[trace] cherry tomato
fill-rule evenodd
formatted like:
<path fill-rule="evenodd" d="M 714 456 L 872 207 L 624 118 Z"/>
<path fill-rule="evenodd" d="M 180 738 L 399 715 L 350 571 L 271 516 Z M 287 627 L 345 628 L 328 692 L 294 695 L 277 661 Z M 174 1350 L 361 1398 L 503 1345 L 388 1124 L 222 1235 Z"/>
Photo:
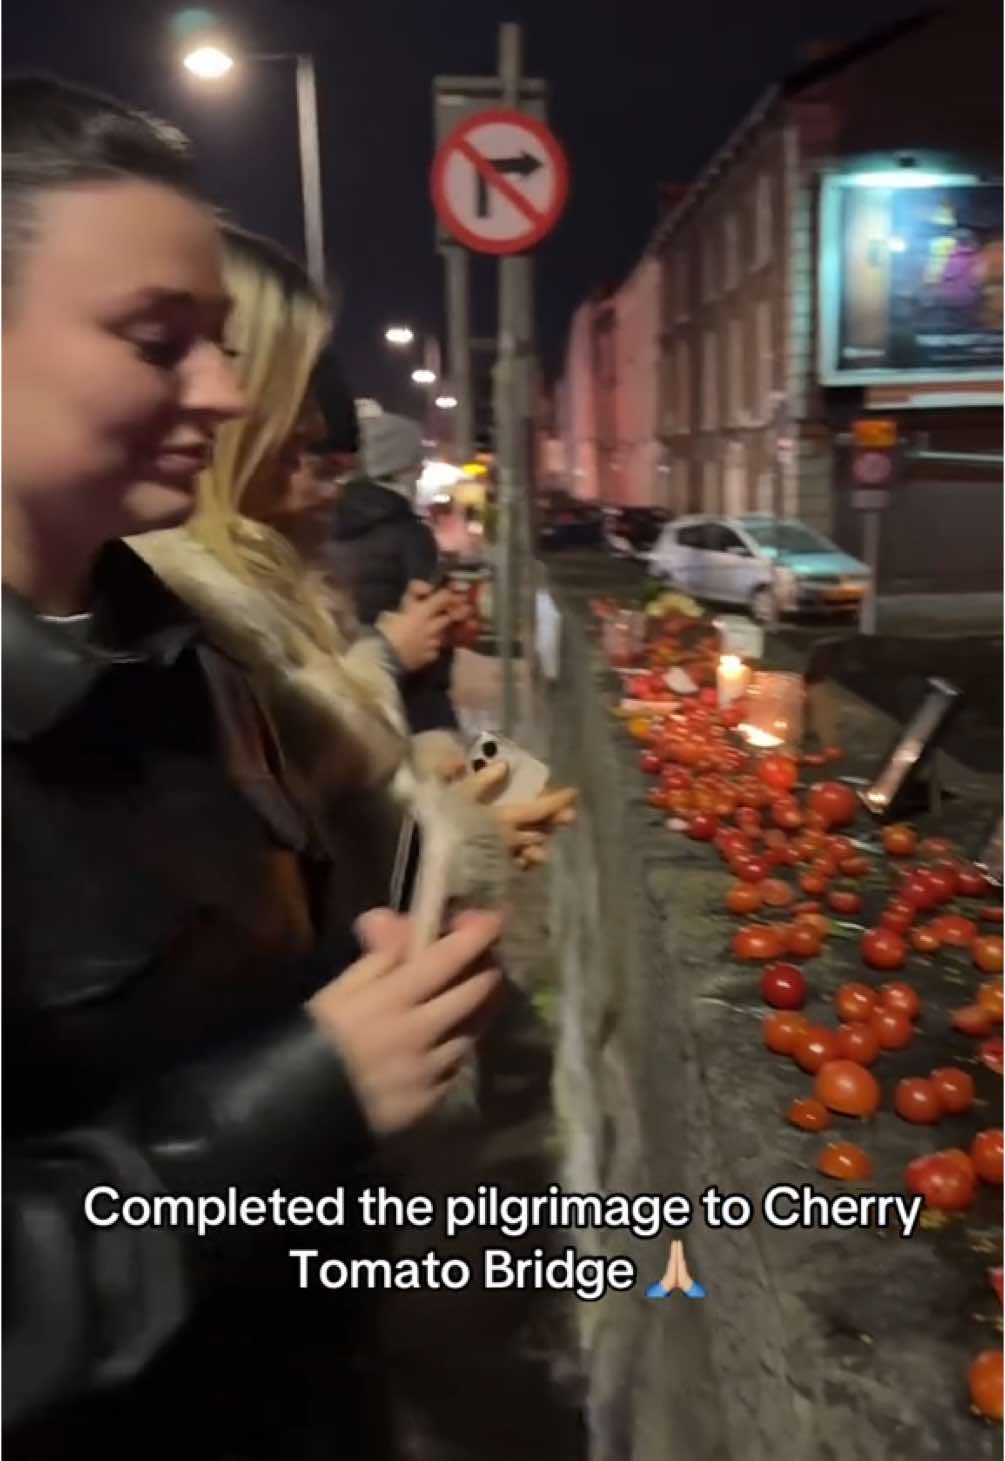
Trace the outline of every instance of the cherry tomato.
<path fill-rule="evenodd" d="M 811 929 L 817 936 L 821 944 L 830 935 L 832 928 L 830 920 L 818 910 L 810 912 L 797 911 L 795 923 L 803 925 Z"/>
<path fill-rule="evenodd" d="M 858 893 L 848 890 L 834 890 L 828 894 L 828 904 L 836 912 L 844 914 L 851 914 L 859 911 L 861 907 L 861 899 Z"/>
<path fill-rule="evenodd" d="M 1003 939 L 996 935 L 983 935 L 974 941 L 971 947 L 971 955 L 974 963 L 982 972 L 997 974 L 1003 973 Z"/>
<path fill-rule="evenodd" d="M 862 983 L 852 982 L 839 987 L 834 997 L 835 1010 L 840 1020 L 851 1023 L 864 1022 L 868 1021 L 879 1003 L 879 997 L 872 988 Z"/>
<path fill-rule="evenodd" d="M 923 869 L 929 885 L 937 894 L 937 901 L 941 904 L 949 902 L 956 894 L 958 890 L 959 875 L 957 864 L 946 861 L 938 861 L 931 868 Z"/>
<path fill-rule="evenodd" d="M 838 1032 L 838 1054 L 839 1058 L 855 1062 L 863 1066 L 871 1066 L 879 1056 L 880 1049 L 877 1036 L 868 1023 L 856 1023 L 841 1026 Z"/>
<path fill-rule="evenodd" d="M 821 906 L 819 902 L 815 901 L 804 901 L 795 905 L 793 909 L 793 913 L 796 919 L 813 914 L 820 914 Z"/>
<path fill-rule="evenodd" d="M 714 816 L 699 813 L 690 820 L 687 829 L 687 836 L 693 840 L 712 841 L 718 829 L 718 822 Z"/>
<path fill-rule="evenodd" d="M 635 740 L 642 743 L 649 741 L 653 733 L 654 723 L 649 717 L 634 717 L 628 720 L 626 724 L 629 735 Z"/>
<path fill-rule="evenodd" d="M 1003 1133 L 1001 1129 L 987 1129 L 976 1134 L 971 1146 L 970 1155 L 977 1173 L 980 1178 L 989 1184 L 999 1186 L 1003 1185 L 1003 1154 L 1005 1150 L 1003 1143 Z"/>
<path fill-rule="evenodd" d="M 788 907 L 795 899 L 794 890 L 784 881 L 769 878 L 759 885 L 759 890 L 765 906 L 775 908 Z"/>
<path fill-rule="evenodd" d="M 864 962 L 871 967 L 880 970 L 894 970 L 902 968 L 907 959 L 907 949 L 903 937 L 891 930 L 882 928 L 869 930 L 863 935 L 860 947 Z"/>
<path fill-rule="evenodd" d="M 903 825 L 894 825 L 884 828 L 882 838 L 885 851 L 891 856 L 900 857 L 910 856 L 915 852 L 917 845 L 917 835 L 910 827 Z"/>
<path fill-rule="evenodd" d="M 932 1071 L 930 1079 L 935 1087 L 944 1110 L 950 1114 L 960 1114 L 972 1108 L 975 1096 L 975 1089 L 972 1077 L 966 1072 L 954 1067 L 941 1067 Z"/>
<path fill-rule="evenodd" d="M 797 764 L 792 758 L 781 755 L 769 755 L 761 760 L 757 769 L 757 774 L 762 783 L 773 791 L 786 793 L 795 785 L 799 774 Z"/>
<path fill-rule="evenodd" d="M 869 865 L 867 859 L 858 854 L 842 858 L 838 865 L 842 874 L 847 877 L 856 878 L 865 876 L 869 869 Z"/>
<path fill-rule="evenodd" d="M 662 769 L 663 762 L 660 756 L 654 750 L 646 750 L 641 753 L 640 758 L 640 767 L 643 772 L 649 775 L 659 775 Z"/>
<path fill-rule="evenodd" d="M 937 952 L 941 946 L 941 941 L 931 924 L 909 929 L 908 936 L 912 947 L 917 953 L 930 954 Z"/>
<path fill-rule="evenodd" d="M 880 1007 L 872 1013 L 869 1023 L 876 1036 L 882 1050 L 895 1050 L 905 1048 L 913 1039 L 913 1030 L 910 1020 L 902 1011 L 885 1007 Z"/>
<path fill-rule="evenodd" d="M 795 1126 L 803 1130 L 815 1132 L 828 1128 L 832 1123 L 832 1119 L 825 1105 L 820 1101 L 813 1098 L 798 1098 L 793 1100 L 787 1112 L 787 1120 Z"/>
<path fill-rule="evenodd" d="M 922 840 L 919 850 L 923 857 L 938 859 L 949 859 L 955 854 L 955 846 L 951 841 L 938 837 L 928 837 Z"/>
<path fill-rule="evenodd" d="M 844 1115 L 863 1117 L 873 1114 L 879 1107 L 881 1095 L 880 1087 L 874 1076 L 860 1064 L 855 1061 L 837 1058 L 824 1063 L 817 1073 L 814 1085 L 814 1095 L 829 1109 Z"/>
<path fill-rule="evenodd" d="M 763 1044 L 775 1054 L 792 1055 L 797 1041 L 803 1032 L 809 1028 L 808 1022 L 804 1016 L 794 1013 L 787 1012 L 770 1015 L 764 1020 L 762 1028 Z"/>
<path fill-rule="evenodd" d="M 910 1020 L 915 1020 L 920 1012 L 921 1004 L 920 999 L 913 987 L 902 981 L 894 981 L 881 986 L 879 992 L 881 1007 L 900 1011 Z"/>
<path fill-rule="evenodd" d="M 917 1158 L 909 1164 L 906 1171 L 906 1182 L 910 1191 L 923 1197 L 927 1206 L 948 1211 L 958 1211 L 967 1209 L 974 1200 L 976 1186 L 971 1163 L 970 1170 L 946 1151 Z"/>
<path fill-rule="evenodd" d="M 824 894 L 828 886 L 828 878 L 817 872 L 812 871 L 803 875 L 800 879 L 800 886 L 803 892 L 814 897 Z"/>
<path fill-rule="evenodd" d="M 920 870 L 916 870 L 904 880 L 899 889 L 899 899 L 912 905 L 916 910 L 925 911 L 935 907 L 938 901 L 938 891 L 929 883 Z"/>
<path fill-rule="evenodd" d="M 809 794 L 808 802 L 810 810 L 819 814 L 832 826 L 848 826 L 854 821 L 858 811 L 858 802 L 854 793 L 850 788 L 839 782 L 822 782 L 812 787 Z"/>
<path fill-rule="evenodd" d="M 974 898 L 986 896 L 990 891 L 990 887 L 983 873 L 979 869 L 965 864 L 958 869 L 958 891 L 961 896 Z"/>
<path fill-rule="evenodd" d="M 837 1033 L 820 1025 L 810 1025 L 796 1040 L 793 1056 L 802 1069 L 810 1073 L 816 1073 L 824 1063 L 835 1059 L 837 1055 Z"/>
<path fill-rule="evenodd" d="M 761 905 L 761 896 L 758 886 L 742 882 L 736 882 L 730 887 L 726 896 L 726 906 L 731 913 L 742 915 L 747 915 L 758 910 Z"/>
<path fill-rule="evenodd" d="M 771 810 L 772 819 L 776 828 L 783 829 L 787 831 L 795 831 L 803 826 L 803 815 L 795 798 L 785 797 L 779 799 L 773 803 Z"/>
<path fill-rule="evenodd" d="M 815 958 L 820 952 L 823 940 L 819 930 L 810 921 L 815 915 L 807 915 L 801 920 L 785 926 L 783 936 L 785 951 L 794 958 Z"/>
<path fill-rule="evenodd" d="M 768 877 L 770 868 L 763 858 L 749 856 L 738 862 L 736 869 L 737 875 L 741 880 L 754 884 L 761 883 Z"/>
<path fill-rule="evenodd" d="M 783 1010 L 797 1010 L 802 1008 L 805 1003 L 807 994 L 807 984 L 802 972 L 794 965 L 786 963 L 772 963 L 766 967 L 761 980 L 761 995 L 765 1002 L 775 1008 Z"/>
<path fill-rule="evenodd" d="M 1001 1350 L 986 1350 L 979 1353 L 971 1363 L 968 1378 L 970 1397 L 975 1408 L 982 1416 L 1001 1422 L 1005 1413 L 1005 1402 L 1003 1398 L 1003 1366 L 1005 1362 L 1005 1353 Z"/>
<path fill-rule="evenodd" d="M 788 841 L 786 833 L 778 828 L 774 827 L 765 831 L 763 839 L 766 847 L 777 849 L 783 849 L 787 847 Z"/>
<path fill-rule="evenodd" d="M 990 1013 L 978 1004 L 974 1004 L 955 1010 L 952 1016 L 952 1026 L 963 1034 L 975 1037 L 985 1036 L 991 1033 L 992 1023 Z"/>
<path fill-rule="evenodd" d="M 984 921 L 991 923 L 1001 924 L 1003 920 L 1003 907 L 987 907 L 980 910 L 980 918 Z"/>
<path fill-rule="evenodd" d="M 733 942 L 733 954 L 743 961 L 762 962 L 777 958 L 783 951 L 783 938 L 776 928 L 765 925 L 749 925 L 739 931 Z"/>
<path fill-rule="evenodd" d="M 815 857 L 809 871 L 827 879 L 833 878 L 838 869 L 838 859 L 828 852 L 822 852 Z"/>
<path fill-rule="evenodd" d="M 903 1119 L 911 1123 L 933 1125 L 941 1119 L 943 1111 L 938 1089 L 933 1081 L 920 1078 L 907 1078 L 898 1082 L 894 1094 L 894 1109 Z"/>
<path fill-rule="evenodd" d="M 866 1153 L 857 1145 L 847 1142 L 833 1142 L 825 1146 L 819 1155 L 817 1167 L 822 1174 L 839 1180 L 861 1181 L 868 1180 L 872 1174 L 872 1164 Z"/>
<path fill-rule="evenodd" d="M 844 751 L 840 746 L 833 745 L 824 748 L 823 753 L 827 762 L 832 763 L 843 759 Z"/>
<path fill-rule="evenodd" d="M 984 981 L 978 989 L 977 1002 L 993 1019 L 1000 1021 L 1005 1017 L 1005 987 L 1000 979 Z"/>
<path fill-rule="evenodd" d="M 913 905 L 902 899 L 895 899 L 890 901 L 880 918 L 881 925 L 896 932 L 904 932 L 915 920 L 917 911 Z"/>
<path fill-rule="evenodd" d="M 933 920 L 931 925 L 932 931 L 936 933 L 942 944 L 953 947 L 967 948 L 972 944 L 977 936 L 977 925 L 970 920 L 957 914 L 945 914 Z"/>
<path fill-rule="evenodd" d="M 1005 1075 L 1005 1042 L 999 1037 L 994 1037 L 983 1041 L 980 1047 L 978 1057 L 983 1065 L 998 1075 Z"/>

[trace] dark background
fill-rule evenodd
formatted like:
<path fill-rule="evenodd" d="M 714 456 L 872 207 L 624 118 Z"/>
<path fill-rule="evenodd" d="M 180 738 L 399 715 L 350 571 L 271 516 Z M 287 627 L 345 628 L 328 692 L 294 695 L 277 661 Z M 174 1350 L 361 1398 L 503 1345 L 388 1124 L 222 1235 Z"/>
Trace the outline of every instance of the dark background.
<path fill-rule="evenodd" d="M 919 9 L 917 0 L 769 0 L 762 5 L 625 0 L 330 0 L 235 0 L 210 7 L 247 51 L 311 50 L 317 60 L 328 254 L 343 291 L 337 339 L 355 392 L 377 397 L 390 409 L 418 409 L 405 361 L 382 342 L 384 326 L 400 319 L 423 331 L 442 329 L 442 266 L 434 249 L 428 175 L 431 158 L 431 90 L 434 74 L 480 74 L 495 70 L 498 23 L 507 19 L 524 23 L 525 74 L 546 78 L 551 88 L 551 122 L 571 155 L 572 191 L 566 216 L 537 253 L 537 315 L 541 352 L 550 374 L 559 368 L 570 311 L 591 288 L 617 282 L 637 258 L 655 221 L 659 184 L 691 180 L 766 86 L 802 61 L 814 41 L 844 42 Z M 253 63 L 213 85 L 192 80 L 178 65 L 169 22 L 185 7 L 142 0 L 11 0 L 4 13 L 4 70 L 42 69 L 103 88 L 173 119 L 195 138 L 212 193 L 241 223 L 303 250 L 292 66 Z M 494 264 L 481 260 L 474 271 L 475 333 L 494 333 Z"/>

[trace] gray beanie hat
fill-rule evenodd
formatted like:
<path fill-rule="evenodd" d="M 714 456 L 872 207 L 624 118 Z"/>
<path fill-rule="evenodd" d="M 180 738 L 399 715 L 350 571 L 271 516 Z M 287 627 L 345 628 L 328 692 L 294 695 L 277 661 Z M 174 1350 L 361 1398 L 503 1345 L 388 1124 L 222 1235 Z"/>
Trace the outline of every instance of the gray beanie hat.
<path fill-rule="evenodd" d="M 393 479 L 409 470 L 418 475 L 424 456 L 421 428 L 409 418 L 387 414 L 382 414 L 371 418 L 365 418 L 360 422 L 361 442 L 364 469 L 369 476 L 379 480 Z"/>

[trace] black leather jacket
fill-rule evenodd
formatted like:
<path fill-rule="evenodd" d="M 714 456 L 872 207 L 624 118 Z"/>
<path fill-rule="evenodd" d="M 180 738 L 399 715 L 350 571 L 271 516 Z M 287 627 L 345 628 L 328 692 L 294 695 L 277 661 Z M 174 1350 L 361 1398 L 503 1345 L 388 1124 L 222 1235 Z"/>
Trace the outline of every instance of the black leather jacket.
<path fill-rule="evenodd" d="M 85 1438 L 117 1457 L 116 1427 L 135 1377 L 146 1370 L 144 1413 L 163 1407 L 158 1426 L 167 1430 L 179 1397 L 151 1398 L 148 1378 L 169 1338 L 173 1364 L 198 1329 L 198 1315 L 259 1263 L 262 1235 L 217 1228 L 211 1244 L 167 1228 L 92 1228 L 83 1218 L 83 1194 L 101 1182 L 125 1192 L 330 1191 L 369 1146 L 364 1123 L 338 1060 L 301 1009 L 302 1001 L 357 954 L 351 937 L 325 939 L 316 926 L 321 899 L 303 895 L 326 869 L 309 858 L 309 835 L 282 790 L 266 729 L 242 675 L 204 642 L 185 611 L 127 546 L 116 544 L 98 562 L 93 649 L 3 590 L 4 852 L 4 1426 L 14 1455 L 73 1454 Z M 133 1455 L 160 1455 L 152 1436 L 132 1435 Z M 209 1381 L 199 1362 L 186 1368 L 185 1385 Z M 278 1284 L 292 1286 L 292 1263 L 281 1252 Z"/>

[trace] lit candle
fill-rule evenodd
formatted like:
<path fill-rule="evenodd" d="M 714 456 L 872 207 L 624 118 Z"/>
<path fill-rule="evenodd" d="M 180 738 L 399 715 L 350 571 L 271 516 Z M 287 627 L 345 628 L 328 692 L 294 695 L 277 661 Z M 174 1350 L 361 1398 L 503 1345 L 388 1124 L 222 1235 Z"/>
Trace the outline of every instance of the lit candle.
<path fill-rule="evenodd" d="M 717 684 L 718 704 L 721 709 L 729 707 L 744 695 L 748 687 L 750 672 L 739 656 L 731 654 L 720 655 L 717 670 Z"/>

